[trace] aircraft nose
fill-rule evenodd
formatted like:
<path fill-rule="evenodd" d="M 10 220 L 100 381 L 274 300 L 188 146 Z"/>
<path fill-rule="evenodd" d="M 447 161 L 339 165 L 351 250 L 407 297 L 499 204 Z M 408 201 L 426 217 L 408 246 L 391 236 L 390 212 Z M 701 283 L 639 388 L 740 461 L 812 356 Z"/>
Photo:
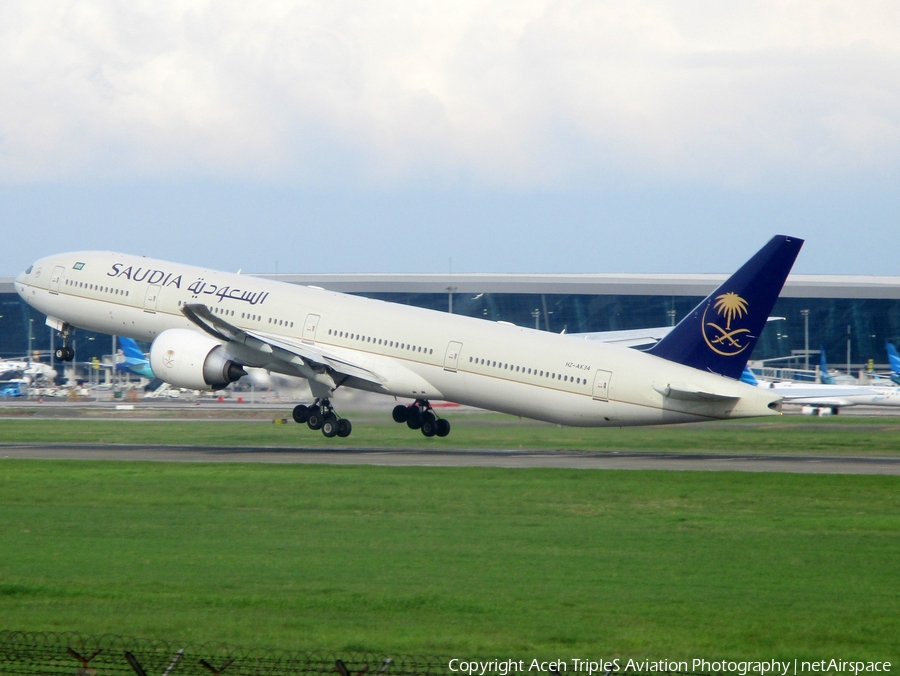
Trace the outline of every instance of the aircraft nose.
<path fill-rule="evenodd" d="M 22 271 L 15 279 L 14 283 L 14 287 L 17 293 L 20 295 L 24 294 L 25 281 L 28 274 L 32 268 L 32 265 L 26 270 Z"/>

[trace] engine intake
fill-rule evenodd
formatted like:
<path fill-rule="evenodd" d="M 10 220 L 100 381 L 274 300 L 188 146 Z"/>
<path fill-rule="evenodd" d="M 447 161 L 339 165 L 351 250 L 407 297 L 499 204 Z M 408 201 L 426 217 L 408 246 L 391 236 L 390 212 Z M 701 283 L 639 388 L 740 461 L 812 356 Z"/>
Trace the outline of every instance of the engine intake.
<path fill-rule="evenodd" d="M 230 358 L 223 345 L 214 339 L 202 333 L 188 329 L 169 329 L 159 334 L 152 344 L 150 354 L 150 365 L 155 375 L 171 385 L 189 389 L 221 389 L 247 375 L 243 368 Z"/>

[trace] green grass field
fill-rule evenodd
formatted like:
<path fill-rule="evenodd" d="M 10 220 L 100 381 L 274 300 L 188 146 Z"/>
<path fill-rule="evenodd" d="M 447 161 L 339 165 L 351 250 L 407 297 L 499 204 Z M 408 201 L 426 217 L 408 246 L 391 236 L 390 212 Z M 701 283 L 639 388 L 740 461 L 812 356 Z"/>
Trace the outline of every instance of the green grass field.
<path fill-rule="evenodd" d="M 571 658 L 604 656 L 781 658 L 900 658 L 900 477 L 722 473 L 354 467 L 293 465 L 230 465 L 0 460 L 0 627 L 30 630 L 69 630 L 289 648 L 360 649 L 403 653 Z M 261 435 L 288 431 L 256 423 Z"/>
<path fill-rule="evenodd" d="M 350 416 L 354 423 L 353 435 L 345 439 L 329 439 L 293 422 L 283 425 L 272 424 L 272 417 L 264 420 L 231 419 L 215 420 L 154 420 L 118 421 L 116 413 L 108 410 L 87 413 L 106 416 L 100 419 L 59 420 L 38 418 L 32 419 L 10 418 L 0 419 L 0 443 L 27 442 L 134 443 L 308 447 L 473 448 L 646 451 L 848 455 L 900 456 L 900 417 L 869 418 L 839 417 L 822 419 L 795 416 L 758 420 L 640 428 L 569 428 L 493 414 L 449 415 L 453 425 L 450 437 L 426 439 L 419 433 L 389 421 L 386 415 L 364 414 Z"/>

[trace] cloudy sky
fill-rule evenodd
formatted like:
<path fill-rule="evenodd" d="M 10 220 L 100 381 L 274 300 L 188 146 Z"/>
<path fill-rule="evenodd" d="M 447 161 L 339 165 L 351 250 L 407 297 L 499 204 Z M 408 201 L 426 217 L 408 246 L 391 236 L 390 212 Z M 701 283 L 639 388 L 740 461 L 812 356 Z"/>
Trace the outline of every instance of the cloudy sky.
<path fill-rule="evenodd" d="M 900 275 L 900 4 L 893 2 L 639 0 L 396 2 L 191 1 L 7 0 L 0 5 L 0 275 L 15 274 L 38 256 L 66 250 L 105 248 L 248 272 L 532 272 L 730 272 L 775 233 L 792 234 L 808 239 L 796 269 L 802 272 Z"/>

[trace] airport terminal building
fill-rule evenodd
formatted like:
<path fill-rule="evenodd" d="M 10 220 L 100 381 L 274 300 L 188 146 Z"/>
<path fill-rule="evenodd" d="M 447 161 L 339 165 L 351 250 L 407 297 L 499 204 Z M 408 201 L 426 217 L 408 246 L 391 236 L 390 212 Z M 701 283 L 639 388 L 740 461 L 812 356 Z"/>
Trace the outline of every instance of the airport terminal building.
<path fill-rule="evenodd" d="M 537 275 L 495 274 L 281 274 L 260 277 L 347 293 L 555 332 L 579 333 L 667 326 L 676 323 L 725 279 L 727 275 L 625 274 Z M 831 366 L 847 365 L 848 356 L 854 370 L 872 362 L 886 365 L 885 342 L 900 343 L 900 277 L 807 275 L 791 275 L 751 358 L 755 361 L 794 356 L 794 365 L 802 367 L 806 341 L 811 351 L 824 347 Z M 50 351 L 54 339 L 53 332 L 44 324 L 44 316 L 27 306 L 15 292 L 12 277 L 0 278 L 0 358 L 22 357 L 31 350 Z M 85 331 L 75 331 L 74 342 L 77 362 L 111 353 L 110 337 Z"/>

